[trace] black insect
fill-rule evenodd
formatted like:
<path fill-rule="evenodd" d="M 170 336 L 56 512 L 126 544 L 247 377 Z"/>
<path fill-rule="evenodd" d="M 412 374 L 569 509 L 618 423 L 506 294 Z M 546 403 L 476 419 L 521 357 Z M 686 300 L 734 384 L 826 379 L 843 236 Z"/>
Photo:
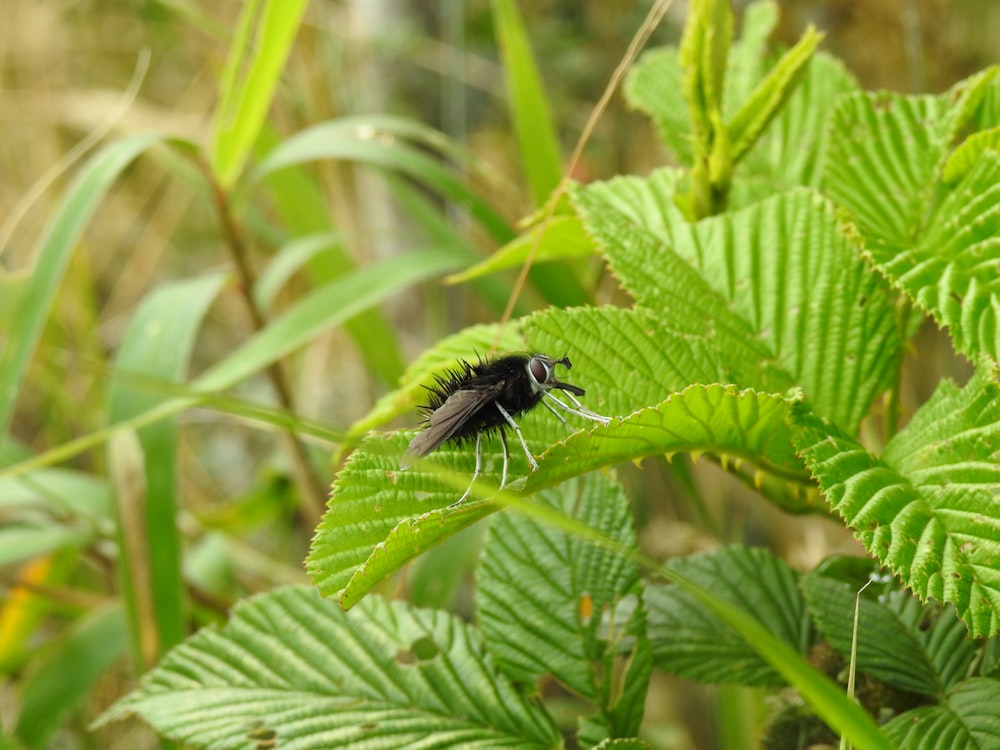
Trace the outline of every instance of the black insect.
<path fill-rule="evenodd" d="M 557 380 L 554 373 L 556 365 L 572 368 L 568 356 L 557 360 L 538 353 L 509 355 L 495 360 L 480 360 L 475 363 L 460 361 L 458 370 L 447 371 L 437 378 L 437 385 L 428 389 L 431 395 L 428 404 L 422 408 L 426 415 L 426 429 L 416 435 L 410 443 L 402 461 L 403 470 L 448 441 L 460 446 L 475 440 L 477 465 L 469 486 L 456 505 L 464 501 L 481 472 L 483 435 L 497 434 L 501 439 L 504 460 L 500 488 L 506 486 L 509 456 L 506 438 L 507 427 L 516 433 L 532 469 L 537 469 L 537 462 L 530 452 L 514 416 L 532 409 L 540 403 L 550 410 L 565 426 L 570 426 L 552 404 L 572 414 L 607 424 L 611 418 L 601 416 L 585 408 L 575 397 L 586 394 L 583 388 Z M 572 405 L 565 403 L 551 392 L 556 389 L 564 391 Z"/>

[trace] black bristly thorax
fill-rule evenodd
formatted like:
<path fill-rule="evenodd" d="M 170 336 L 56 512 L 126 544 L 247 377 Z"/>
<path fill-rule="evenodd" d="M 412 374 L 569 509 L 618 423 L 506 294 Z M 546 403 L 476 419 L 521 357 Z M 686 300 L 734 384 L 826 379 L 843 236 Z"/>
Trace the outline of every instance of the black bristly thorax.
<path fill-rule="evenodd" d="M 498 403 L 512 416 L 534 408 L 542 399 L 542 391 L 533 389 L 527 369 L 530 355 L 510 355 L 494 360 L 480 360 L 474 363 L 460 361 L 457 369 L 449 371 L 436 377 L 437 385 L 428 389 L 430 394 L 428 403 L 421 408 L 428 422 L 431 414 L 443 405 L 450 395 L 459 390 L 472 390 L 491 394 L 473 416 L 472 415 L 448 441 L 460 446 L 475 440 L 478 433 L 493 434 L 506 430 L 508 426 L 502 414 L 493 404 Z"/>
<path fill-rule="evenodd" d="M 543 403 L 568 429 L 569 425 L 550 402 L 565 412 L 604 424 L 612 421 L 589 410 L 575 398 L 585 394 L 584 388 L 558 380 L 555 367 L 572 368 L 568 355 L 558 359 L 539 353 L 510 355 L 494 360 L 480 360 L 475 363 L 460 361 L 458 368 L 437 376 L 437 384 L 429 388 L 429 403 L 423 409 L 426 427 L 412 438 L 399 464 L 402 471 L 445 443 L 461 444 L 470 442 L 475 444 L 476 465 L 469 487 L 453 506 L 462 503 L 469 494 L 482 469 L 482 439 L 490 433 L 499 434 L 503 450 L 503 460 L 500 489 L 507 484 L 509 454 L 506 436 L 508 428 L 515 434 L 532 471 L 539 467 L 527 444 L 515 417 Z M 554 389 L 562 392 L 569 404 L 552 394 Z"/>

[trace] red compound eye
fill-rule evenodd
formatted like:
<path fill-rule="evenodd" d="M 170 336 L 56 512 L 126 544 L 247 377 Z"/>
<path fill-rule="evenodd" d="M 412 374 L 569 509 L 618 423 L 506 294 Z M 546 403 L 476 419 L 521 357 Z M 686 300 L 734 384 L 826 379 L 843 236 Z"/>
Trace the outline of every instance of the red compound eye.
<path fill-rule="evenodd" d="M 541 357 L 537 355 L 531 358 L 528 365 L 531 376 L 539 385 L 547 384 L 552 375 L 552 367 Z"/>

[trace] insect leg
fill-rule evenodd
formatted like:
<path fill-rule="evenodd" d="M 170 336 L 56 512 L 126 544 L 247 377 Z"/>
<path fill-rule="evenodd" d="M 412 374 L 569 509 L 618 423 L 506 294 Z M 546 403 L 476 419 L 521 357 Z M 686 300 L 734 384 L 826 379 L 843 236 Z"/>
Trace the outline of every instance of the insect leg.
<path fill-rule="evenodd" d="M 543 398 L 541 402 L 543 406 L 545 406 L 565 427 L 571 431 L 573 431 L 573 429 L 568 423 L 562 415 L 557 411 Z"/>
<path fill-rule="evenodd" d="M 519 427 L 510 415 L 499 403 L 495 403 L 496 407 L 501 413 L 508 424 L 516 433 L 521 443 L 523 449 L 527 457 L 532 470 L 537 470 L 538 466 L 537 462 L 530 452 Z"/>
<path fill-rule="evenodd" d="M 482 433 L 478 433 L 476 441 L 476 463 L 474 473 L 467 488 L 459 500 L 448 506 L 450 508 L 455 507 L 463 503 L 470 493 L 473 486 L 476 480 L 479 476 L 481 472 L 482 458 Z"/>
<path fill-rule="evenodd" d="M 611 418 L 603 416 L 591 411 L 585 407 L 570 393 L 566 392 L 567 397 L 575 404 L 577 408 L 572 407 L 562 401 L 551 393 L 547 391 L 543 395 L 543 404 L 546 398 L 550 399 L 566 411 L 580 417 L 597 421 L 603 424 L 607 424 L 611 422 Z"/>
<path fill-rule="evenodd" d="M 500 486 L 501 491 L 505 487 L 508 475 L 509 451 L 505 435 L 503 431 L 499 433 L 503 449 L 503 463 L 502 476 Z"/>

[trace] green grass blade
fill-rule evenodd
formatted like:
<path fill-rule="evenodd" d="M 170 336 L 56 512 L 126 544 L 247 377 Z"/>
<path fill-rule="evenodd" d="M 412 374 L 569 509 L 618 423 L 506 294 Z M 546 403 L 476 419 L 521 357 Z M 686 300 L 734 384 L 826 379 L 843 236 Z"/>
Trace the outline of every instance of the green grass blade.
<path fill-rule="evenodd" d="M 320 234 L 336 234 L 336 228 L 330 215 L 327 200 L 318 183 L 302 164 L 268 173 L 261 182 L 281 219 L 292 244 L 303 238 Z M 395 331 L 382 311 L 373 307 L 347 322 L 345 326 L 369 368 L 386 384 L 394 383 L 406 366 L 397 341 Z M 325 252 L 312 256 L 306 265 L 310 277 L 317 286 L 354 271 L 358 265 L 339 242 L 330 245 Z M 262 158 L 280 143 L 279 138 L 266 123 L 254 148 L 258 158 Z M 265 283 L 262 277 L 257 285 Z M 255 288 L 255 297 L 260 292 Z"/>
<path fill-rule="evenodd" d="M 210 162 L 217 179 L 224 188 L 230 188 L 239 176 L 262 126 L 309 0 L 253 0 L 244 4 L 235 39 L 230 51 L 220 88 L 220 101 L 214 116 L 210 150 Z"/>
<path fill-rule="evenodd" d="M 400 289 L 423 280 L 435 277 L 455 267 L 455 257 L 451 252 L 434 249 L 412 252 L 357 271 L 316 289 L 292 306 L 224 360 L 201 375 L 194 384 L 197 389 L 211 391 L 226 388 L 254 374 L 303 345 L 320 332 L 341 323 L 386 298 Z"/>
<path fill-rule="evenodd" d="M 547 97 L 532 53 L 526 30 L 515 0 L 491 0 L 493 20 L 505 73 L 507 96 L 523 168 L 536 206 L 541 206 L 561 181 L 563 168 L 557 135 L 550 116 Z"/>
<path fill-rule="evenodd" d="M 0 530 L 0 568 L 11 566 L 63 549 L 84 547 L 94 539 L 95 535 L 92 530 L 60 525 L 54 523 L 40 524 L 24 524 L 7 522 Z"/>
<path fill-rule="evenodd" d="M 181 577 L 181 542 L 177 525 L 176 474 L 176 425 L 173 419 L 165 419 L 136 431 L 145 458 L 144 524 L 136 528 L 119 524 L 119 541 L 122 552 L 120 569 L 135 636 L 148 624 L 140 621 L 136 598 L 150 597 L 160 655 L 182 640 L 186 631 L 184 587 Z M 172 283 L 157 288 L 140 305 L 131 319 L 116 357 L 108 394 L 109 421 L 113 424 L 128 420 L 159 404 L 162 399 L 157 393 L 135 388 L 127 379 L 115 377 L 118 373 L 149 375 L 175 382 L 184 380 L 195 340 L 208 307 L 216 297 L 226 279 L 221 273 Z M 129 567 L 126 550 L 141 550 L 150 579 L 136 579 Z M 129 532 L 142 534 L 143 539 L 124 539 Z M 142 591 L 135 591 L 136 584 L 144 587 Z"/>
<path fill-rule="evenodd" d="M 85 616 L 55 642 L 25 681 L 20 694 L 21 708 L 16 731 L 17 737 L 30 748 L 49 748 L 52 737 L 75 707 L 87 700 L 97 681 L 121 656 L 127 639 L 127 619 L 121 605 L 115 604 L 97 609 Z"/>
<path fill-rule="evenodd" d="M 117 432 L 124 429 L 139 429 L 176 414 L 202 401 L 206 391 L 222 390 L 256 373 L 307 342 L 320 332 L 343 323 L 354 315 L 386 299 L 403 288 L 454 269 L 455 262 L 453 253 L 431 250 L 413 253 L 356 272 L 315 290 L 226 358 L 208 370 L 190 385 L 194 395 L 164 401 L 127 420 L 66 443 L 44 453 L 0 470 L 0 477 L 15 477 L 39 468 L 64 461 L 88 449 L 101 445 Z"/>
<path fill-rule="evenodd" d="M 0 349 L 0 444 L 4 438 L 20 384 L 32 352 L 36 345 L 65 269 L 83 231 L 111 184 L 136 157 L 160 139 L 158 135 L 146 134 L 114 142 L 101 149 L 82 167 L 48 226 L 36 254 L 37 261 L 28 278 L 15 286 L 19 293 L 8 309 L 10 327 Z"/>
<path fill-rule="evenodd" d="M 445 197 L 464 207 L 496 241 L 505 242 L 513 238 L 514 233 L 500 214 L 479 194 L 467 186 L 455 171 L 438 160 L 427 155 L 425 150 L 395 137 L 380 139 L 380 131 L 351 119 L 347 123 L 332 121 L 314 125 L 289 138 L 270 152 L 253 172 L 253 179 L 260 179 L 274 170 L 305 162 L 326 159 L 337 159 L 353 161 L 403 174 L 435 190 Z"/>
<path fill-rule="evenodd" d="M 805 660 L 790 646 L 772 635 L 765 625 L 747 613 L 686 578 L 668 573 L 668 578 L 678 584 L 737 631 L 783 678 L 796 687 L 821 718 L 854 745 L 855 750 L 893 750 L 893 746 L 866 712 L 843 693 L 842 689 Z"/>
<path fill-rule="evenodd" d="M 262 309 L 268 309 L 272 304 L 276 296 L 288 281 L 293 276 L 317 256 L 333 252 L 335 247 L 339 247 L 341 240 L 337 234 L 329 232 L 296 237 L 277 251 L 259 277 L 252 292 L 255 303 Z"/>

